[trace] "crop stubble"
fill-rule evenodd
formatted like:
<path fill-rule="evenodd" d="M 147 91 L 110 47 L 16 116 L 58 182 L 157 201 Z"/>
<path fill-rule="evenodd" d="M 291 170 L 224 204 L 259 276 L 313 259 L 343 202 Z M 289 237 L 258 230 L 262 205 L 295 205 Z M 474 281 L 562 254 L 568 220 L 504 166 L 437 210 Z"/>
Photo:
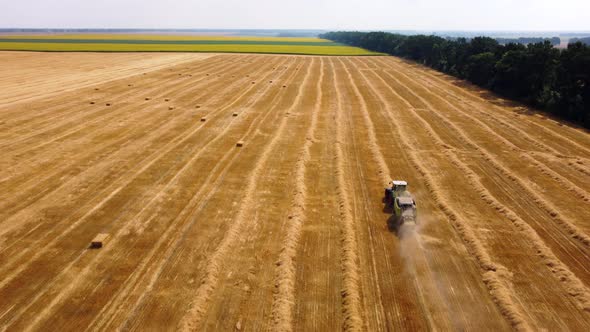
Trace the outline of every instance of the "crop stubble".
<path fill-rule="evenodd" d="M 589 249 L 590 134 L 526 112 L 427 69 L 390 57 L 311 57 L 259 55 L 92 55 L 12 53 L 13 69 L 2 68 L 0 115 L 0 299 L 0 328 L 38 330 L 188 329 L 369 330 L 407 329 L 582 330 L 590 327 Z M 390 229 L 380 196 L 389 177 L 407 179 L 418 200 L 420 225 L 415 236 L 403 236 Z M 110 233 L 109 242 L 100 250 L 88 250 L 89 241 L 98 233 Z M 70 69 L 77 60 L 81 71 Z"/>

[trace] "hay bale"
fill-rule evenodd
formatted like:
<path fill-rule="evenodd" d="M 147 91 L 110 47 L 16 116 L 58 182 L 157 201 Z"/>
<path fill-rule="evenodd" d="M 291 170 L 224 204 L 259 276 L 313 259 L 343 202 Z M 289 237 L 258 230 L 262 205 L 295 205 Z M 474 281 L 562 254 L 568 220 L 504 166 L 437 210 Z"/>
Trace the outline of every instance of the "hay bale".
<path fill-rule="evenodd" d="M 151 99 L 148 97 L 146 97 L 145 100 L 148 101 Z"/>
<path fill-rule="evenodd" d="M 173 110 L 175 108 L 173 106 L 169 106 L 168 108 L 169 110 Z"/>
<path fill-rule="evenodd" d="M 242 141 L 238 141 L 236 144 L 237 147 L 242 147 L 244 144 L 244 142 Z"/>
<path fill-rule="evenodd" d="M 109 234 L 105 233 L 100 233 L 96 235 L 95 238 L 91 241 L 90 248 L 96 249 L 100 248 L 104 246 L 109 236 Z"/>
<path fill-rule="evenodd" d="M 206 121 L 206 117 L 201 117 L 200 121 L 203 122 L 205 122 Z"/>
<path fill-rule="evenodd" d="M 163 100 L 167 101 L 165 102 L 167 102 L 171 99 L 167 98 Z"/>
<path fill-rule="evenodd" d="M 255 84 L 254 80 L 253 82 L 252 80 L 251 84 Z"/>
<path fill-rule="evenodd" d="M 111 103 L 107 103 L 104 105 L 108 106 L 111 106 Z"/>
<path fill-rule="evenodd" d="M 233 112 L 232 116 L 235 117 L 239 116 L 238 115 L 238 113 L 237 112 Z"/>
<path fill-rule="evenodd" d="M 288 86 L 284 85 L 281 87 L 285 88 Z"/>
<path fill-rule="evenodd" d="M 93 101 L 91 101 L 90 104 L 94 105 L 96 103 Z"/>
<path fill-rule="evenodd" d="M 101 90 L 98 88 L 93 89 L 96 91 L 97 91 Z"/>

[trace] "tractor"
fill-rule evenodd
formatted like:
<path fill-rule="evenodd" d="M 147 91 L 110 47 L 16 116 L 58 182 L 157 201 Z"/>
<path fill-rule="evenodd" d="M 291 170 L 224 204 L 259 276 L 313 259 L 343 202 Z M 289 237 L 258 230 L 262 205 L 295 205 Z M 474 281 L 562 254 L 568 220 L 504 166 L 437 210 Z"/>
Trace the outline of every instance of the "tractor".
<path fill-rule="evenodd" d="M 394 220 L 397 228 L 406 223 L 411 223 L 415 225 L 417 221 L 417 208 L 415 200 L 409 191 L 407 191 L 407 182 L 396 180 L 389 183 L 391 186 L 386 187 L 384 201 L 388 209 L 393 212 Z"/>

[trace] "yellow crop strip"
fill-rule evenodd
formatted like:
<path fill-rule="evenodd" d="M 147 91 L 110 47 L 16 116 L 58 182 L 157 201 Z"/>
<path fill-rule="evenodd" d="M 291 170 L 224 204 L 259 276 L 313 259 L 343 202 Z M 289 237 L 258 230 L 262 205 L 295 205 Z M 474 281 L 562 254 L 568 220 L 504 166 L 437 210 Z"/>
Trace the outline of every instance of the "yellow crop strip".
<path fill-rule="evenodd" d="M 233 37 L 211 36 L 168 36 L 158 35 L 79 34 L 75 35 L 24 35 L 2 36 L 1 39 L 36 39 L 37 41 L 9 41 L 0 42 L 0 50 L 29 51 L 80 52 L 208 52 L 231 53 L 261 53 L 284 54 L 320 55 L 380 55 L 380 53 L 372 52 L 361 48 L 335 44 L 331 45 L 325 45 L 329 40 L 314 38 L 268 37 Z M 38 41 L 40 39 L 72 39 L 95 40 L 98 42 L 46 42 Z M 220 44 L 174 44 L 173 40 L 184 41 L 224 41 Z M 135 40 L 139 41 L 146 40 L 160 40 L 168 42 L 167 44 L 143 44 L 131 43 Z M 265 42 L 280 42 L 283 44 L 257 44 L 256 41 Z M 323 43 L 323 45 L 314 46 L 313 43 Z M 115 40 L 122 40 L 123 42 L 114 43 Z M 289 42 L 306 44 L 296 44 L 290 45 Z M 255 42 L 253 43 L 243 44 L 243 42 Z M 236 40 L 236 45 L 230 42 Z M 107 40 L 114 41 L 110 44 Z M 106 40 L 102 44 L 100 40 Z M 130 43 L 124 43 L 126 39 Z"/>
<path fill-rule="evenodd" d="M 286 54 L 327 55 L 376 55 L 377 53 L 371 52 L 363 49 L 345 46 L 302 46 L 280 45 L 171 45 L 166 45 L 152 44 L 148 45 L 126 44 L 102 44 L 44 43 L 1 43 L 0 50 L 44 51 L 60 51 L 65 52 L 69 51 L 110 52 L 212 52 L 245 53 L 263 53 Z"/>
<path fill-rule="evenodd" d="M 1 38 L 8 39 L 19 39 L 23 38 L 36 39 L 95 39 L 128 40 L 199 40 L 222 41 L 269 41 L 292 42 L 304 42 L 308 43 L 319 42 L 330 42 L 329 40 L 309 37 L 270 37 L 248 36 L 220 36 L 208 35 L 200 36 L 178 35 L 144 34 L 52 34 L 50 35 L 11 35 L 1 36 Z"/>

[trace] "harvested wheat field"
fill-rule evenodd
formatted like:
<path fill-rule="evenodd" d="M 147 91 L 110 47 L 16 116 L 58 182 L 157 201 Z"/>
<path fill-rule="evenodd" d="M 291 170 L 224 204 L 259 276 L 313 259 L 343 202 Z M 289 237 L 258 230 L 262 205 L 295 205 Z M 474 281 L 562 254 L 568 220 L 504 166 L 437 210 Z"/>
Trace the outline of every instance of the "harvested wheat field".
<path fill-rule="evenodd" d="M 536 114 L 420 66 L 391 57 L 331 57 L 230 54 L 53 54 L 6 52 L 0 58 L 0 152 L 0 329 L 9 331 L 158 330 L 286 330 L 309 331 L 359 330 L 372 331 L 403 330 L 590 330 L 590 134 Z M 406 180 L 418 203 L 418 227 L 409 233 L 391 228 L 382 200 L 384 188 L 391 179 Z"/>

